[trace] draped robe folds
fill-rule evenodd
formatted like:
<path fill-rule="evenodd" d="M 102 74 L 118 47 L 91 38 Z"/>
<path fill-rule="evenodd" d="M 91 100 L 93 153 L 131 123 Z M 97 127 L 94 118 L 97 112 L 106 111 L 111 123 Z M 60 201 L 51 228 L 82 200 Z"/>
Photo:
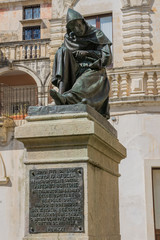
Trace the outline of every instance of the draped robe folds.
<path fill-rule="evenodd" d="M 55 56 L 55 60 L 53 66 L 53 70 L 52 81 L 53 85 L 58 87 L 59 81 L 63 82 L 62 98 L 63 102 L 60 98 L 60 104 L 75 104 L 83 102 L 83 99 L 86 99 L 86 103 L 96 109 L 99 113 L 108 118 L 109 118 L 109 82 L 106 73 L 105 67 L 111 63 L 111 54 L 110 47 L 111 43 L 101 30 L 96 29 L 95 27 L 91 26 L 86 23 L 87 27 L 87 31 L 82 37 L 78 37 L 73 34 L 69 29 L 66 35 L 65 34 L 64 42 L 57 52 Z M 83 50 L 87 51 L 87 55 L 84 57 L 75 54 L 76 51 L 80 51 Z"/>

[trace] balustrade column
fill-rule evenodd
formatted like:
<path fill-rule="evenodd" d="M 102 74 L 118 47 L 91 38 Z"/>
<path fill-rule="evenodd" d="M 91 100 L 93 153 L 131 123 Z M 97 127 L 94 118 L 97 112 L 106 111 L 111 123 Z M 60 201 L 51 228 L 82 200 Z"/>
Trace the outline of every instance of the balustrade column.
<path fill-rule="evenodd" d="M 121 96 L 124 97 L 128 96 L 128 81 L 127 74 L 122 74 L 121 77 L 121 87 L 120 85 L 121 89 Z"/>
<path fill-rule="evenodd" d="M 35 56 L 35 45 L 33 45 L 32 48 L 32 57 L 34 60 Z"/>
<path fill-rule="evenodd" d="M 2 47 L 0 50 L 0 60 L 3 61 L 3 56 Z"/>
<path fill-rule="evenodd" d="M 7 46 L 5 50 L 6 56 L 6 58 L 9 59 L 10 57 L 10 48 L 8 47 Z"/>
<path fill-rule="evenodd" d="M 16 60 L 20 60 L 20 46 L 17 46 L 16 49 Z"/>
<path fill-rule="evenodd" d="M 40 56 L 40 44 L 37 44 L 37 58 L 41 57 Z"/>
<path fill-rule="evenodd" d="M 22 49 L 22 59 L 25 59 L 25 54 L 26 56 L 25 51 L 26 53 L 25 47 L 23 44 Z"/>
<path fill-rule="evenodd" d="M 45 57 L 49 57 L 49 53 L 50 49 L 49 43 L 46 43 L 45 48 Z"/>
<path fill-rule="evenodd" d="M 10 48 L 10 59 L 15 60 L 16 50 L 17 49 L 13 46 L 11 47 Z"/>
<path fill-rule="evenodd" d="M 157 89 L 157 94 L 160 95 L 160 72 L 158 72 L 157 75 L 156 87 Z"/>
<path fill-rule="evenodd" d="M 6 56 L 5 47 L 3 47 L 2 50 L 3 56 L 3 58 L 4 60 Z"/>
<path fill-rule="evenodd" d="M 153 77 L 153 72 L 149 72 L 148 74 L 147 85 L 147 93 L 149 96 L 153 96 L 154 94 L 155 87 L 155 83 Z"/>
<path fill-rule="evenodd" d="M 119 90 L 119 75 L 114 75 L 112 83 L 112 98 L 118 98 Z"/>
<path fill-rule="evenodd" d="M 31 58 L 30 57 L 31 50 L 31 46 L 29 44 L 27 47 L 27 59 Z"/>

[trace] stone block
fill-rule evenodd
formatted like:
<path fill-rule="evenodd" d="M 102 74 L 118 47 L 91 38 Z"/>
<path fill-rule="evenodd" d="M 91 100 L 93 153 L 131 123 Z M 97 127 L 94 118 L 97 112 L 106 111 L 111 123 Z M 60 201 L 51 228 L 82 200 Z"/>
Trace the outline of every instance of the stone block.
<path fill-rule="evenodd" d="M 119 142 L 117 138 L 115 129 L 111 126 L 109 122 L 93 109 L 85 105 L 72 105 L 68 106 L 31 107 L 29 111 L 29 116 L 25 125 L 16 128 L 15 136 L 19 141 L 23 142 L 26 148 L 26 154 L 25 159 L 26 171 L 25 210 L 26 218 L 24 240 L 72 240 L 120 240 L 119 221 L 119 212 L 118 179 L 119 175 L 118 166 L 120 162 L 126 155 L 126 150 Z M 30 219 L 29 210 L 31 203 L 35 199 L 31 199 L 30 177 L 29 174 L 30 170 L 35 170 L 44 171 L 53 169 L 58 170 L 67 168 L 72 169 L 83 168 L 83 189 L 84 193 L 83 197 L 84 215 L 84 228 L 77 232 L 51 232 L 31 233 L 29 226 Z M 64 210 L 67 214 L 71 214 L 71 209 L 65 206 Z M 56 223 L 51 221 L 52 226 Z M 62 188 L 64 192 L 64 184 Z M 63 200 L 60 197 L 60 202 Z M 79 219 L 82 217 L 78 215 Z"/>

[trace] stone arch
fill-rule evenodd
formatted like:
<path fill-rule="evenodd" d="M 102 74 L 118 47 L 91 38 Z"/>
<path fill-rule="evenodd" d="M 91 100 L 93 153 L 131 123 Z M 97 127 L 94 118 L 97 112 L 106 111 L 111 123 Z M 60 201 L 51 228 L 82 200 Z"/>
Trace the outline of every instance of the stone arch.
<path fill-rule="evenodd" d="M 44 85 L 45 87 L 49 87 L 51 83 L 51 73 L 49 73 L 45 81 Z"/>
<path fill-rule="evenodd" d="M 41 87 L 42 86 L 42 82 L 40 78 L 31 70 L 24 66 L 19 66 L 18 65 L 14 66 L 12 69 L 9 67 L 5 67 L 1 69 L 0 70 L 0 76 L 7 72 L 14 70 L 17 71 L 21 71 L 29 75 L 33 78 L 36 83 L 37 87 Z"/>
<path fill-rule="evenodd" d="M 17 65 L 6 67 L 0 69 L 0 76 L 1 96 L 0 103 L 1 101 L 0 110 L 0 115 L 10 116 L 11 118 L 16 119 L 23 119 L 27 116 L 28 107 L 32 105 L 46 105 L 47 103 L 48 95 L 47 97 L 48 92 L 44 92 L 44 85 L 39 77 L 35 72 L 27 67 L 23 66 L 17 64 Z"/>

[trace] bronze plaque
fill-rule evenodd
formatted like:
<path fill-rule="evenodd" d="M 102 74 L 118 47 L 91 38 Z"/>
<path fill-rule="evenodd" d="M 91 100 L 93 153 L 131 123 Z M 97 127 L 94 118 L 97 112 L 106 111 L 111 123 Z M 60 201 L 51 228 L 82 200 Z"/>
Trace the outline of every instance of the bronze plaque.
<path fill-rule="evenodd" d="M 44 169 L 30 170 L 30 194 L 29 217 L 29 232 L 33 234 L 36 233 L 57 233 L 62 232 L 71 233 L 80 232 L 84 232 L 84 196 L 83 173 L 83 168 L 61 168 L 57 169 L 56 168 L 52 169 Z"/>

